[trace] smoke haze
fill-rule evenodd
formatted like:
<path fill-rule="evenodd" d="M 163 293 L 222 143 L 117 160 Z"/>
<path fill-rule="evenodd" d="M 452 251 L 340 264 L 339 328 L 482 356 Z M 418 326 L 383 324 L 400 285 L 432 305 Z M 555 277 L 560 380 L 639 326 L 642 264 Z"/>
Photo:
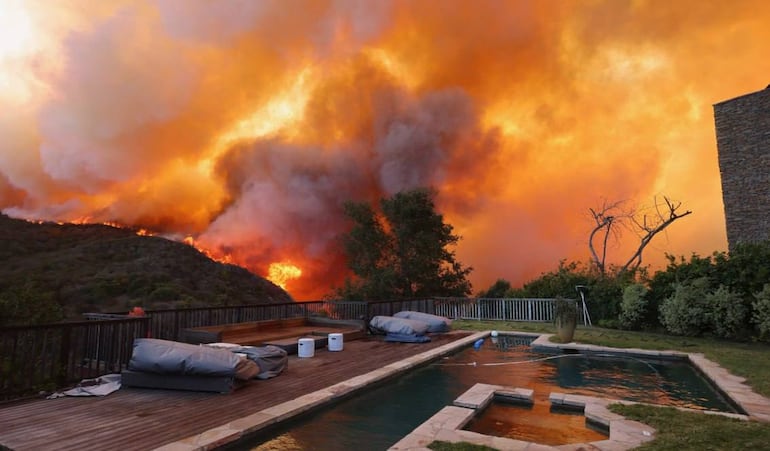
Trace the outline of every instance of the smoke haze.
<path fill-rule="evenodd" d="M 695 212 L 655 239 L 645 254 L 645 263 L 661 265 L 665 253 L 689 256 L 727 249 L 712 104 L 764 88 L 770 81 L 770 3 L 763 1 L 706 2 L 686 1 L 482 1 L 232 0 L 0 1 L 0 210 L 13 217 L 62 221 L 111 222 L 140 227 L 180 239 L 191 236 L 198 247 L 268 278 L 271 268 L 299 267 L 302 276 L 285 281 L 287 290 L 297 299 L 319 299 L 347 275 L 337 239 L 349 227 L 340 208 L 346 200 L 369 201 L 423 185 L 438 188 L 437 207 L 462 238 L 456 257 L 473 269 L 474 290 L 485 289 L 500 277 L 516 285 L 555 267 L 560 259 L 586 261 L 591 220 L 587 210 L 607 200 L 647 205 L 664 194 Z M 624 261 L 637 243 L 629 233 L 610 250 L 613 261 Z"/>

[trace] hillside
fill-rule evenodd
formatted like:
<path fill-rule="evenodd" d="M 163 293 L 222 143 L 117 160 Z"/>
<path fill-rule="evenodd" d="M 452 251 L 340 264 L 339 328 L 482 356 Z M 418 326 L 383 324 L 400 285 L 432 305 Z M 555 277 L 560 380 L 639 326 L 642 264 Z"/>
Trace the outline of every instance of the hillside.
<path fill-rule="evenodd" d="M 159 237 L 138 235 L 132 230 L 103 225 L 84 225 L 28 222 L 0 215 L 0 325 L 49 321 L 59 319 L 79 319 L 82 312 L 107 312 L 126 311 L 137 305 L 150 309 L 204 306 L 279 303 L 293 301 L 290 295 L 278 286 L 240 267 L 216 262 L 189 245 Z"/>

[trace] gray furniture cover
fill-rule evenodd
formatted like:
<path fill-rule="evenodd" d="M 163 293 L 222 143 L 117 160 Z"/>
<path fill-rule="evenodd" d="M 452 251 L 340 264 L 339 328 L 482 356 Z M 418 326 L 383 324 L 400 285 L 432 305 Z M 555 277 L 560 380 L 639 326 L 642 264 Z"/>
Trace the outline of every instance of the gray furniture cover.
<path fill-rule="evenodd" d="M 135 339 L 132 356 L 127 369 L 122 372 L 122 384 L 126 386 L 204 391 L 227 392 L 238 387 L 239 382 L 254 378 L 265 379 L 277 375 L 285 369 L 288 363 L 288 356 L 284 350 L 274 347 L 261 348 L 248 346 L 238 346 L 225 349 L 216 347 L 196 345 L 165 340 L 146 338 Z"/>
<path fill-rule="evenodd" d="M 380 316 L 382 315 L 373 317 L 370 321 L 370 327 L 375 330 L 386 334 L 390 333 L 404 335 L 423 335 L 427 332 L 429 327 L 428 323 L 422 321 L 404 318 L 398 318 L 391 316 Z"/>
<path fill-rule="evenodd" d="M 403 318 L 421 321 L 428 324 L 428 333 L 435 333 L 448 332 L 451 328 L 452 321 L 446 317 L 415 311 L 400 311 L 393 315 L 395 318 Z"/>
<path fill-rule="evenodd" d="M 288 365 L 288 352 L 280 347 L 271 345 L 260 346 L 262 347 L 250 346 L 242 346 L 231 348 L 230 351 L 237 354 L 245 354 L 249 360 L 253 361 L 257 364 L 259 371 L 255 377 L 259 379 L 266 379 L 274 377 L 280 374 Z"/>
<path fill-rule="evenodd" d="M 235 376 L 240 357 L 228 350 L 189 344 L 166 340 L 147 338 L 139 338 L 134 341 L 133 353 L 128 366 L 129 370 L 161 374 L 191 375 L 204 376 Z"/>

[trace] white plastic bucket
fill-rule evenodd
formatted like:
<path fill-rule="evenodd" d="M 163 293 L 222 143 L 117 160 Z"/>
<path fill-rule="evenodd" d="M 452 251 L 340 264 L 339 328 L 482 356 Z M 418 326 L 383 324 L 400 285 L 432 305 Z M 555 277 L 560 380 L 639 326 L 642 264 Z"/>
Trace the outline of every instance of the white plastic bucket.
<path fill-rule="evenodd" d="M 343 333 L 329 333 L 328 336 L 328 345 L 327 347 L 329 351 L 343 351 Z"/>
<path fill-rule="evenodd" d="M 315 341 L 311 338 L 300 338 L 298 341 L 298 357 L 306 358 L 307 357 L 314 357 Z"/>

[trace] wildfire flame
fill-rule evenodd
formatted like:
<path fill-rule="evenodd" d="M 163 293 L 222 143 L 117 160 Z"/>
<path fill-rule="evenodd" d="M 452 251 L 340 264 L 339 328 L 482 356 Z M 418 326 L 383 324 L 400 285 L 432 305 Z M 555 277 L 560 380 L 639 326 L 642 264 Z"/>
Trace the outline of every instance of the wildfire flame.
<path fill-rule="evenodd" d="M 770 70 L 770 3 L 765 1 L 655 3 L 602 0 L 589 2 L 539 1 L 475 2 L 459 0 L 436 2 L 302 1 L 303 14 L 290 14 L 284 2 L 93 1 L 41 2 L 0 0 L 0 209 L 9 216 L 63 222 L 110 223 L 147 230 L 159 236 L 196 237 L 188 243 L 217 260 L 241 265 L 258 274 L 268 274 L 276 261 L 302 270 L 290 279 L 294 299 L 319 299 L 348 274 L 338 239 L 349 227 L 341 206 L 347 200 L 373 202 L 405 189 L 431 185 L 438 189 L 437 208 L 463 239 L 456 251 L 458 260 L 474 268 L 471 281 L 478 290 L 502 277 L 516 284 L 556 266 L 559 260 L 587 258 L 588 209 L 607 199 L 644 203 L 663 193 L 695 212 L 649 246 L 644 261 L 665 263 L 665 253 L 706 255 L 727 247 L 711 104 L 766 87 Z M 637 244 L 630 238 L 613 251 L 619 256 Z"/>
<path fill-rule="evenodd" d="M 287 284 L 290 280 L 297 279 L 302 276 L 302 270 L 298 267 L 290 263 L 273 262 L 269 266 L 268 275 L 267 279 L 284 289 L 287 289 Z"/>

